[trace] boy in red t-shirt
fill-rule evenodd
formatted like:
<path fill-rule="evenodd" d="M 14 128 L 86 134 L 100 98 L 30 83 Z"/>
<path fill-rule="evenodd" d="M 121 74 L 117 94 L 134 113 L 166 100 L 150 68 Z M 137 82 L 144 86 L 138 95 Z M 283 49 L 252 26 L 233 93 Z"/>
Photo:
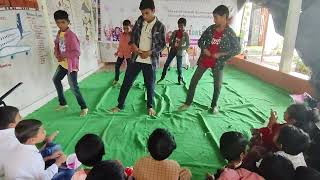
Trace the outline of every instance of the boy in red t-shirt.
<path fill-rule="evenodd" d="M 198 61 L 198 66 L 193 76 L 190 84 L 186 101 L 180 108 L 180 110 L 185 110 L 190 106 L 193 101 L 194 96 L 196 87 L 199 81 L 208 68 L 211 68 L 212 70 L 214 81 L 214 92 L 211 104 L 212 112 L 217 114 L 218 108 L 217 104 L 222 84 L 223 67 L 227 61 L 236 55 L 240 53 L 240 44 L 233 30 L 228 25 L 229 11 L 227 7 L 223 5 L 219 5 L 213 12 L 214 20 L 215 24 L 208 27 L 206 31 L 202 35 L 198 42 L 198 45 L 201 49 L 201 53 L 200 57 Z"/>
<path fill-rule="evenodd" d="M 178 84 L 185 83 L 182 76 L 182 58 L 183 54 L 189 47 L 189 36 L 187 32 L 185 32 L 185 27 L 187 22 L 185 18 L 180 18 L 178 21 L 178 27 L 179 29 L 174 31 L 171 36 L 170 39 L 170 49 L 167 60 L 166 61 L 163 70 L 161 78 L 157 83 L 159 83 L 164 80 L 169 66 L 173 59 L 176 57 L 177 61 L 178 79 Z"/>

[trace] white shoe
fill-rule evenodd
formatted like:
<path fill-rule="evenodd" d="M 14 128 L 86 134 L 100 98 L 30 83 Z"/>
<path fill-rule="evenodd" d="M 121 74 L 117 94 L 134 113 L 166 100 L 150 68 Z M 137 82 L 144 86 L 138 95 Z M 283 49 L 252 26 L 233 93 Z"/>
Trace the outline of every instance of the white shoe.
<path fill-rule="evenodd" d="M 212 113 L 215 114 L 219 113 L 219 108 L 217 106 L 212 109 Z"/>
<path fill-rule="evenodd" d="M 56 109 L 56 111 L 59 111 L 64 110 L 68 108 L 68 105 L 63 105 L 65 106 L 59 105 Z"/>
<path fill-rule="evenodd" d="M 87 107 L 86 109 L 82 109 L 80 113 L 80 117 L 83 117 L 87 115 L 89 110 L 88 109 Z"/>

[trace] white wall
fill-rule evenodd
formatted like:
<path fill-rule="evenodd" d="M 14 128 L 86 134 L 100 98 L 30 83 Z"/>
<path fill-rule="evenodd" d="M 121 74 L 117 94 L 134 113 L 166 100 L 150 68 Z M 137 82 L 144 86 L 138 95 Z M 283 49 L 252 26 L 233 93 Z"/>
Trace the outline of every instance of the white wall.
<path fill-rule="evenodd" d="M 24 33 L 29 33 L 15 45 L 9 50 L 18 51 L 26 48 L 30 48 L 28 56 L 25 52 L 15 54 L 11 56 L 1 57 L 1 53 L 5 50 L 0 48 L 0 96 L 17 83 L 22 81 L 24 84 L 4 100 L 7 104 L 16 106 L 28 112 L 40 107 L 36 104 L 42 99 L 42 104 L 46 102 L 55 96 L 55 89 L 51 80 L 57 66 L 56 60 L 53 56 L 53 38 L 57 31 L 53 18 L 53 12 L 58 9 L 66 9 L 71 15 L 72 30 L 77 34 L 81 42 L 80 72 L 79 73 L 80 78 L 93 72 L 98 68 L 98 60 L 96 35 L 94 31 L 94 23 L 88 25 L 88 34 L 82 22 L 84 18 L 92 18 L 93 14 L 87 13 L 90 12 L 91 0 L 71 0 L 69 6 L 59 6 L 60 0 L 51 1 L 43 0 L 39 3 L 41 7 L 39 11 L 33 10 L 4 10 L 0 11 L 0 35 L 11 28 L 16 28 L 16 14 L 20 13 Z M 0 39 L 0 44 L 7 42 L 4 39 Z M 19 35 L 19 33 L 14 34 Z"/>

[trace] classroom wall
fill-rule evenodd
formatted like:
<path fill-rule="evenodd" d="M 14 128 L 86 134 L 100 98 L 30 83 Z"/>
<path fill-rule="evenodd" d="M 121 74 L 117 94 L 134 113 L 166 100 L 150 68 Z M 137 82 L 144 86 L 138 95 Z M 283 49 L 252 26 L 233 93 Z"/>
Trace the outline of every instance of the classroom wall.
<path fill-rule="evenodd" d="M 20 81 L 24 84 L 4 100 L 7 104 L 16 106 L 21 109 L 25 109 L 31 106 L 40 100 L 46 99 L 46 101 L 50 100 L 49 96 L 54 97 L 55 93 L 55 89 L 51 80 L 57 66 L 57 62 L 53 55 L 53 40 L 58 30 L 53 19 L 53 12 L 59 9 L 63 9 L 70 13 L 71 28 L 79 37 L 81 44 L 81 50 L 79 78 L 92 73 L 98 68 L 98 51 L 97 44 L 96 25 L 93 16 L 92 7 L 94 1 L 88 0 L 72 0 L 68 1 L 58 0 L 34 0 L 38 5 L 22 4 L 11 7 L 6 4 L 0 4 L 0 96 Z M 67 84 L 65 79 L 64 84 Z"/>

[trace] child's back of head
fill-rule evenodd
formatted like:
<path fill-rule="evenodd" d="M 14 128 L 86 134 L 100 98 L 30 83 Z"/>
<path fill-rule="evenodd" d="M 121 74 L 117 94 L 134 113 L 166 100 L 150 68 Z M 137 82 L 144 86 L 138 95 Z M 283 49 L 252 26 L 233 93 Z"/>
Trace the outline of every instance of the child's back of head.
<path fill-rule="evenodd" d="M 291 180 L 294 178 L 295 172 L 294 167 L 290 160 L 280 155 L 274 154 L 268 156 L 263 159 L 259 167 L 259 170 L 262 176 L 267 180 Z"/>
<path fill-rule="evenodd" d="M 107 160 L 109 161 L 103 161 L 94 166 L 93 168 L 88 175 L 86 179 L 87 180 L 125 180 L 124 167 L 117 161 Z"/>
<path fill-rule="evenodd" d="M 231 131 L 223 134 L 220 139 L 220 151 L 222 155 L 229 163 L 235 161 L 241 161 L 244 156 L 246 152 L 246 148 L 248 144 L 248 142 L 241 133 L 233 131 Z"/>
<path fill-rule="evenodd" d="M 308 147 L 310 143 L 310 140 L 309 135 L 302 130 L 294 126 L 290 125 L 285 125 L 287 126 L 282 127 L 277 141 L 283 151 L 288 154 L 295 156 L 305 151 Z"/>
<path fill-rule="evenodd" d="M 16 124 L 20 121 L 21 121 L 21 116 L 20 116 L 18 108 L 11 106 L 3 106 L 5 107 L 0 107 L 0 130 L 4 130 L 10 128 L 15 128 Z"/>
<path fill-rule="evenodd" d="M 311 168 L 307 167 L 305 167 L 301 166 L 296 169 L 295 178 L 294 180 L 320 180 L 320 172 L 317 171 Z"/>
<path fill-rule="evenodd" d="M 91 167 L 102 161 L 103 156 L 105 155 L 105 151 L 104 144 L 99 136 L 98 136 L 94 134 L 86 134 L 78 141 L 75 147 L 75 152 L 79 161 L 86 166 L 91 166 Z"/>
<path fill-rule="evenodd" d="M 176 148 L 176 143 L 173 135 L 167 130 L 159 128 L 159 129 L 154 130 L 152 134 L 149 136 L 148 143 L 148 150 L 153 159 L 160 161 L 167 159 L 172 153 Z"/>
<path fill-rule="evenodd" d="M 43 142 L 46 136 L 45 130 L 44 130 L 42 126 L 42 122 L 38 120 L 32 119 L 27 119 L 29 120 L 24 120 L 20 122 L 19 122 L 15 128 L 15 134 L 17 138 L 20 142 L 21 144 L 25 144 L 29 143 L 35 145 L 35 144 Z"/>

